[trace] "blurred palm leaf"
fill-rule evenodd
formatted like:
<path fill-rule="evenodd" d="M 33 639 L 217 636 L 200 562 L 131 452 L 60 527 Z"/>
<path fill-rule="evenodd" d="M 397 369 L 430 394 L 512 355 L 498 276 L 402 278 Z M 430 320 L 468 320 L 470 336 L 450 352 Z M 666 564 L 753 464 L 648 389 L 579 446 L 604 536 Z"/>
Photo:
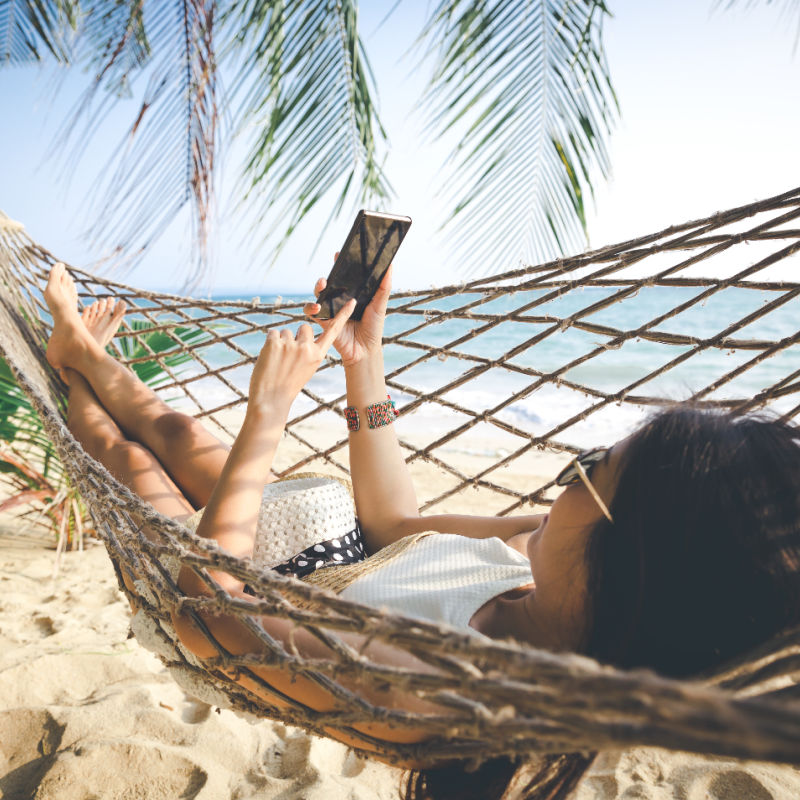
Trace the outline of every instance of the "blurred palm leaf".
<path fill-rule="evenodd" d="M 132 73 L 147 64 L 152 50 L 144 24 L 143 0 L 130 0 L 126 2 L 92 3 L 88 11 L 81 18 L 79 45 L 77 59 L 86 62 L 92 75 L 92 85 L 83 102 L 90 100 L 93 93 L 100 85 L 113 96 L 122 97 L 131 95 L 130 78 Z"/>
<path fill-rule="evenodd" d="M 352 0 L 266 0 L 234 4 L 226 24 L 245 56 L 237 72 L 234 94 L 240 104 L 239 118 L 258 130 L 245 167 L 247 189 L 242 202 L 248 201 L 257 190 L 261 208 L 255 211 L 257 217 L 272 216 L 276 221 L 264 236 L 274 233 L 278 224 L 287 225 L 284 242 L 304 216 L 331 190 L 339 188 L 331 217 L 339 213 L 352 192 L 361 204 L 380 206 L 391 191 L 377 158 L 386 136 L 373 103 L 374 84 L 368 61 L 358 34 L 356 3 Z"/>
<path fill-rule="evenodd" d="M 607 12 L 602 0 L 443 0 L 433 12 L 423 34 L 437 58 L 435 72 L 423 102 L 429 111 L 431 129 L 440 137 L 465 129 L 448 162 L 447 199 L 453 208 L 445 225 L 452 233 L 456 254 L 483 273 L 507 267 L 512 260 L 534 261 L 550 258 L 585 245 L 585 195 L 596 169 L 606 176 L 609 166 L 605 142 L 617 107 L 601 43 L 603 17 Z"/>
<path fill-rule="evenodd" d="M 214 43 L 216 4 L 213 0 L 176 0 L 145 4 L 143 0 L 86 0 L 80 8 L 78 60 L 86 62 L 94 75 L 90 85 L 62 130 L 64 140 L 75 142 L 74 159 L 85 151 L 87 143 L 120 97 L 129 97 L 141 81 L 145 81 L 137 115 L 102 174 L 108 177 L 98 188 L 104 199 L 98 204 L 102 209 L 90 231 L 95 238 L 110 245 L 116 253 L 141 253 L 160 235 L 186 205 L 191 205 L 194 238 L 197 256 L 194 273 L 185 280 L 191 286 L 204 271 L 210 209 L 212 205 L 219 116 L 219 85 Z"/>
<path fill-rule="evenodd" d="M 68 0 L 0 0 L 0 64 L 18 65 L 42 60 L 46 50 L 60 63 L 68 63 L 70 59 L 68 39 L 70 30 L 75 24 L 75 4 Z"/>
<path fill-rule="evenodd" d="M 163 367 L 173 368 L 192 361 L 192 355 L 184 350 L 183 345 L 202 342 L 210 339 L 210 334 L 207 330 L 178 326 L 165 330 L 157 330 L 150 332 L 151 324 L 142 320 L 129 319 L 127 325 L 137 336 L 129 337 L 120 337 L 115 341 L 123 358 L 127 361 L 133 360 L 131 367 L 142 382 L 155 389 L 170 378 Z M 146 357 L 158 355 L 160 359 Z"/>
<path fill-rule="evenodd" d="M 28 397 L 17 384 L 7 363 L 0 357 L 0 441 L 7 443 L 17 451 L 35 451 L 37 468 L 45 479 L 55 478 L 57 482 L 61 476 L 61 469 L 52 443 L 46 434 L 39 418 Z M 19 474 L 19 467 L 15 466 L 8 470 Z M 57 470 L 55 476 L 51 475 L 53 469 Z M 17 464 L 16 459 L 12 459 L 12 464 Z"/>
<path fill-rule="evenodd" d="M 52 442 L 46 434 L 39 417 L 27 396 L 18 386 L 6 362 L 0 358 L 0 485 L 2 489 L 0 511 L 5 512 L 23 507 L 19 515 L 34 524 L 42 524 L 55 532 L 64 531 L 69 538 L 70 533 L 82 529 L 81 521 L 75 519 L 76 507 L 79 515 L 85 516 L 85 511 L 77 506 L 77 495 L 71 488 L 65 471 Z"/>
<path fill-rule="evenodd" d="M 780 12 L 782 17 L 788 20 L 790 24 L 796 28 L 795 38 L 793 50 L 796 54 L 800 39 L 800 0 L 782 0 L 715 0 L 714 6 L 717 7 L 724 4 L 726 8 L 730 8 L 736 5 L 743 5 L 747 8 L 757 5 L 765 1 L 767 5 L 778 5 L 782 6 Z"/>

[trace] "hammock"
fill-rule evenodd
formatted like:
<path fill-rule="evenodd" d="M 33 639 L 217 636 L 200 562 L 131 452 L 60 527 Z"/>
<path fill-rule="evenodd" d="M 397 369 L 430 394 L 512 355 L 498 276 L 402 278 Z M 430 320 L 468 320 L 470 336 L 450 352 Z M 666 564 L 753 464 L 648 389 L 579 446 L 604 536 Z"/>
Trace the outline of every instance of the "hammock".
<path fill-rule="evenodd" d="M 252 561 L 235 559 L 141 501 L 82 450 L 64 425 L 64 387 L 43 359 L 51 322 L 41 295 L 54 256 L 28 238 L 22 227 L 0 214 L 0 350 L 39 413 L 90 512 L 118 573 L 125 563 L 140 577 L 133 633 L 158 654 L 184 688 L 210 703 L 304 727 L 322 735 L 332 727 L 389 761 L 436 763 L 449 759 L 601 750 L 643 745 L 800 765 L 800 710 L 794 678 L 800 669 L 800 631 L 788 632 L 715 674 L 696 681 L 667 680 L 646 671 L 618 671 L 576 654 L 556 654 L 509 642 L 483 641 L 456 630 L 350 603 L 323 589 L 256 568 Z M 698 404 L 753 409 L 767 407 L 790 419 L 800 411 L 800 330 L 776 334 L 769 321 L 800 293 L 796 277 L 800 247 L 800 188 L 780 196 L 581 255 L 439 289 L 393 295 L 386 327 L 387 380 L 400 411 L 398 430 L 426 510 L 447 511 L 466 492 L 478 492 L 487 511 L 500 514 L 551 502 L 552 481 L 536 487 L 514 481 L 538 449 L 571 455 L 599 430 L 615 430 L 621 413 L 634 414 L 663 402 L 658 390 L 667 374 L 704 376 L 706 382 L 692 393 Z M 237 424 L 230 414 L 247 400 L 241 377 L 266 329 L 301 318 L 299 304 L 204 300 L 142 291 L 71 268 L 83 303 L 108 295 L 126 299 L 134 315 L 175 337 L 174 351 L 191 355 L 190 369 L 164 367 L 168 378 L 162 390 L 225 437 L 233 436 Z M 218 611 L 239 616 L 265 645 L 261 660 L 314 680 L 343 702 L 339 711 L 317 712 L 290 698 L 280 709 L 228 679 L 223 671 L 235 670 L 261 685 L 251 668 L 257 657 L 229 655 L 216 643 L 218 658 L 199 660 L 179 643 L 169 620 L 172 610 L 185 610 L 203 628 L 197 611 Z M 347 474 L 343 379 L 338 362 L 329 358 L 295 406 L 285 436 L 302 455 L 276 467 L 281 475 L 314 468 L 336 475 Z M 372 705 L 336 682 L 341 673 L 368 685 L 400 687 L 436 704 L 443 712 L 423 718 L 432 738 L 422 744 L 390 744 L 355 731 L 354 723 L 421 724 L 410 712 Z M 264 633 L 246 616 L 256 611 L 290 619 L 333 648 L 334 659 L 308 662 Z M 338 639 L 339 632 L 357 631 L 404 650 L 436 668 L 432 675 L 375 664 Z M 192 566 L 215 592 L 211 598 L 185 598 L 170 575 L 169 560 Z M 222 570 L 248 583 L 261 598 L 255 605 L 226 596 L 204 570 Z M 709 331 L 703 325 L 717 304 L 741 317 Z M 310 440 L 306 431 L 309 422 L 335 420 L 330 441 Z M 493 441 L 496 448 L 469 460 L 469 471 L 454 454 Z M 206 338 L 185 343 L 172 333 L 177 324 L 203 330 Z M 545 363 L 536 347 L 546 340 L 563 357 L 559 363 Z M 482 400 L 481 387 L 510 387 L 502 402 Z M 426 469 L 447 476 L 449 487 L 430 492 Z M 533 416 L 530 398 L 539 398 L 552 417 Z M 731 354 L 721 374 L 707 374 L 723 353 Z M 152 542 L 140 532 L 145 524 L 158 535 Z"/>

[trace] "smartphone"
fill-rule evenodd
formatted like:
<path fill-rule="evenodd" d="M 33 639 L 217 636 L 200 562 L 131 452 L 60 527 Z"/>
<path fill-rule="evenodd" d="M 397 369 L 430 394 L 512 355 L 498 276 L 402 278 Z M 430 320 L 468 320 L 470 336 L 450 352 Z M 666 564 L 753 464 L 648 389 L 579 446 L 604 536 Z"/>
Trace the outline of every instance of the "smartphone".
<path fill-rule="evenodd" d="M 316 299 L 321 308 L 317 318 L 330 320 L 352 297 L 358 301 L 351 319 L 360 320 L 366 307 L 370 302 L 411 224 L 410 217 L 360 210 L 328 277 L 326 287 Z"/>

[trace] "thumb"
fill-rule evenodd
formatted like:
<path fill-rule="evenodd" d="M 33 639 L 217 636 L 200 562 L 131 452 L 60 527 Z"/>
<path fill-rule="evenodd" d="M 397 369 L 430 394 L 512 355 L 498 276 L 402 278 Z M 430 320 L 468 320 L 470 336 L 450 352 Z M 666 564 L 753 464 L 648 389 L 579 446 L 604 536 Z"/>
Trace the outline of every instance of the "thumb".
<path fill-rule="evenodd" d="M 370 304 L 375 311 L 380 314 L 385 314 L 391 292 L 391 280 L 393 268 L 391 264 L 386 271 Z"/>
<path fill-rule="evenodd" d="M 355 309 L 356 305 L 356 300 L 352 297 L 338 312 L 324 332 L 316 340 L 319 345 L 324 348 L 326 352 L 342 330 Z"/>

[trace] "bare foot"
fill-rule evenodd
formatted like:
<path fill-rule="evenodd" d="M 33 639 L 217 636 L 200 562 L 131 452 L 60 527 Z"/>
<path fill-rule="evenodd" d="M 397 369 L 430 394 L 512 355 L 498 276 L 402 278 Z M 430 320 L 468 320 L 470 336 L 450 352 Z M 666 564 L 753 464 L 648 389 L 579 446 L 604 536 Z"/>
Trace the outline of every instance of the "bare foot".
<path fill-rule="evenodd" d="M 46 356 L 49 363 L 63 375 L 63 368 L 74 366 L 86 352 L 98 348 L 94 338 L 90 335 L 77 310 L 77 290 L 73 281 L 62 262 L 58 262 L 52 268 L 44 293 L 44 297 L 53 317 L 53 330 L 47 346 Z"/>
<path fill-rule="evenodd" d="M 125 301 L 117 301 L 112 298 L 104 298 L 96 301 L 82 311 L 81 317 L 86 328 L 96 341 L 104 348 L 110 343 L 120 326 L 127 308 Z"/>

